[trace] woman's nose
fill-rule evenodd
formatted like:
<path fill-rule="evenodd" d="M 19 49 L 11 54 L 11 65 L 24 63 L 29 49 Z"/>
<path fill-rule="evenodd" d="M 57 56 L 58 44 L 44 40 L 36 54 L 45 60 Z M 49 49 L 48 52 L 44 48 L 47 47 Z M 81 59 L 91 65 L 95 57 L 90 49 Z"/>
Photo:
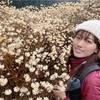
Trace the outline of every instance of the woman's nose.
<path fill-rule="evenodd" d="M 80 40 L 77 44 L 79 46 L 84 46 L 85 43 L 84 40 Z"/>

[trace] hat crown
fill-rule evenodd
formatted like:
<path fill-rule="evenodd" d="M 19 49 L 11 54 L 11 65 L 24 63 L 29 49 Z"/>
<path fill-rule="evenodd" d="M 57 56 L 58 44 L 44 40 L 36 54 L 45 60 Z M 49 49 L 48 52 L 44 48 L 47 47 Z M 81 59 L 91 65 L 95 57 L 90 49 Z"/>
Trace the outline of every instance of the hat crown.
<path fill-rule="evenodd" d="M 80 30 L 84 30 L 89 32 L 99 39 L 100 41 L 100 20 L 87 20 L 89 21 L 84 21 L 84 22 L 78 25 L 77 25 L 75 30 L 76 32 Z"/>

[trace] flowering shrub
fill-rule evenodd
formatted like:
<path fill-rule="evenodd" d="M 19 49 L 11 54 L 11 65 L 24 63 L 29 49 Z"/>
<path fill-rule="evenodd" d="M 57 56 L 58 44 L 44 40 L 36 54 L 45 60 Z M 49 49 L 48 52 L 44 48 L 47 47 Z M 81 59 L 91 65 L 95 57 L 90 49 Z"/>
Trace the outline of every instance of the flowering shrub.
<path fill-rule="evenodd" d="M 85 20 L 90 19 L 95 19 L 93 18 L 99 19 L 100 9 L 97 4 L 95 4 L 91 5 L 91 7 L 87 5 L 83 2 L 79 3 L 62 3 L 48 7 L 42 7 L 41 10 L 38 9 L 32 6 L 24 8 L 18 9 L 14 7 L 9 7 L 5 5 L 1 4 L 0 7 L 0 100 L 51 100 L 55 100 L 55 98 L 52 92 L 54 85 L 58 84 L 60 89 L 61 90 L 65 90 L 64 85 L 66 84 L 66 80 L 70 77 L 67 74 L 66 65 L 66 61 L 70 50 L 70 46 L 72 38 L 72 30 L 74 30 L 74 26 L 79 23 Z"/>

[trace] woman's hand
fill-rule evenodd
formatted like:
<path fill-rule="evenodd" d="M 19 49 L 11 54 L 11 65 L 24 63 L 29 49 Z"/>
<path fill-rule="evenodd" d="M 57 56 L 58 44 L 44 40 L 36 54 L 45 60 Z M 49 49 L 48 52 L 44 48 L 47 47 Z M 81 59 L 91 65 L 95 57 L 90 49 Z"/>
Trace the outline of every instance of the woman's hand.
<path fill-rule="evenodd" d="M 62 100 L 66 97 L 66 95 L 65 91 L 61 91 L 61 90 L 54 89 L 53 92 L 56 96 L 57 96 Z"/>

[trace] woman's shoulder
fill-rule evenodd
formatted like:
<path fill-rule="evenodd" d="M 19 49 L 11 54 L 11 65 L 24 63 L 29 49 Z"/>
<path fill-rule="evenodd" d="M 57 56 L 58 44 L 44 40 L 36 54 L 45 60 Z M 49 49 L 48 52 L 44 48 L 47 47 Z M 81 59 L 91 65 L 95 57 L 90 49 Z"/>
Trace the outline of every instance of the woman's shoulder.
<path fill-rule="evenodd" d="M 96 70 L 98 71 L 94 71 L 87 75 L 84 79 L 82 83 L 82 85 L 87 85 L 98 86 L 99 85 L 100 87 L 100 70 Z"/>
<path fill-rule="evenodd" d="M 83 81 L 86 82 L 90 81 L 88 82 L 91 83 L 93 81 L 97 81 L 98 80 L 100 84 L 100 70 L 96 70 L 98 71 L 94 71 L 89 74 L 85 77 Z"/>
<path fill-rule="evenodd" d="M 83 100 L 91 100 L 89 99 L 95 100 L 99 100 L 100 98 L 100 70 L 96 70 L 98 71 L 94 71 L 87 75 L 84 79 L 82 83 L 81 89 L 82 95 Z"/>

